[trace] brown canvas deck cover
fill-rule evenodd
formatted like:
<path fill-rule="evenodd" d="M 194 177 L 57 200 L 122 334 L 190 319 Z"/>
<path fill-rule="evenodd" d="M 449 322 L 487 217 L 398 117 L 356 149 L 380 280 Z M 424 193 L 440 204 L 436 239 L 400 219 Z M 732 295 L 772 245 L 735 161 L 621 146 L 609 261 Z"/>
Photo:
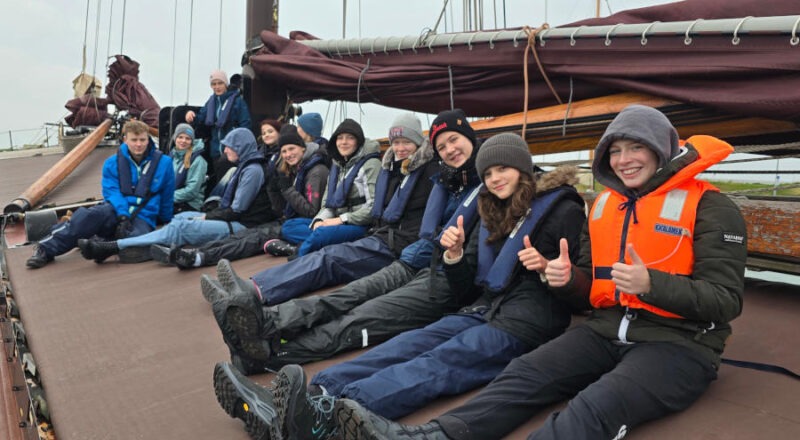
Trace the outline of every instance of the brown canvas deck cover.
<path fill-rule="evenodd" d="M 730 35 L 702 35 L 685 45 L 683 35 L 650 37 L 647 45 L 642 45 L 639 38 L 617 38 L 608 46 L 603 38 L 583 39 L 573 46 L 567 38 L 549 40 L 544 47 L 536 47 L 541 62 L 558 95 L 566 102 L 571 94 L 575 101 L 622 91 L 636 91 L 715 108 L 728 113 L 792 120 L 800 120 L 800 45 L 791 45 L 789 32 L 781 34 L 744 35 L 739 44 L 733 46 Z M 450 106 L 451 70 L 454 106 L 462 108 L 471 116 L 489 116 L 523 111 L 523 58 L 526 42 L 495 44 L 493 48 L 486 44 L 431 50 L 424 46 L 415 53 L 409 50 L 401 54 L 398 50 L 342 54 L 331 57 L 298 42 L 264 30 L 261 35 L 264 45 L 250 60 L 259 79 L 287 89 L 292 100 L 296 102 L 318 99 L 370 102 L 432 114 Z M 800 14 L 800 3 L 796 0 L 689 0 L 682 2 L 621 12 L 605 18 L 581 21 L 567 26 L 645 23 L 795 15 Z M 530 55 L 529 60 L 529 109 L 557 104 Z M 293 33 L 294 40 L 314 38 L 307 34 Z"/>

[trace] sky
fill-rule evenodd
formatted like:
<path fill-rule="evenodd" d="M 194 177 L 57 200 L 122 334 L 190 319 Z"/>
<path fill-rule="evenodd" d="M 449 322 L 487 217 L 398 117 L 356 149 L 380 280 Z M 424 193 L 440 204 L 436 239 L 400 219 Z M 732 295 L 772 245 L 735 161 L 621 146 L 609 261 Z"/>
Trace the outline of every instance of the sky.
<path fill-rule="evenodd" d="M 82 52 L 86 52 L 85 72 L 105 78 L 106 59 L 121 51 L 140 63 L 140 79 L 162 107 L 187 103 L 202 105 L 210 94 L 208 72 L 220 67 L 230 75 L 240 71 L 240 62 L 245 43 L 245 0 L 25 0 L 0 0 L 0 61 L 0 83 L 5 85 L 3 104 L 0 108 L 0 149 L 9 147 L 9 129 L 16 145 L 44 137 L 43 123 L 56 122 L 68 114 L 63 104 L 73 97 L 72 81 L 82 70 Z M 417 35 L 435 24 L 444 0 L 406 0 L 399 2 L 380 0 L 284 0 L 280 2 L 278 33 L 286 37 L 293 30 L 303 30 L 324 39 Z M 595 16 L 596 0 L 484 0 L 484 27 L 488 29 L 526 25 L 537 27 L 546 22 L 555 26 Z M 368 137 L 382 137 L 398 110 L 372 105 L 342 104 L 318 100 L 301 104 L 305 112 L 316 111 L 327 117 L 323 133 L 330 133 L 341 119 L 348 117 L 361 121 Z M 601 0 L 600 16 L 627 9 L 665 3 L 669 0 Z M 464 1 L 450 0 L 445 18 L 438 32 L 463 30 L 461 7 Z M 433 116 L 419 114 L 425 127 Z"/>

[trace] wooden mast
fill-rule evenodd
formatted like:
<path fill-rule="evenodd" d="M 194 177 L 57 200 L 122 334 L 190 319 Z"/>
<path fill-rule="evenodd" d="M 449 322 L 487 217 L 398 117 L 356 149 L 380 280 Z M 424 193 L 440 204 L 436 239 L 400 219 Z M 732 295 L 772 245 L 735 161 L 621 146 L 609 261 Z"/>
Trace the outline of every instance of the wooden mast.
<path fill-rule="evenodd" d="M 104 137 L 111 126 L 111 119 L 106 119 L 90 134 L 22 193 L 23 194 L 4 207 L 4 214 L 19 213 L 26 211 L 34 206 L 68 176 L 95 148 Z"/>
<path fill-rule="evenodd" d="M 243 80 L 243 94 L 250 110 L 254 133 L 260 133 L 260 129 L 257 125 L 262 120 L 268 118 L 277 118 L 283 113 L 286 106 L 286 90 L 281 86 L 277 86 L 273 83 L 269 83 L 258 78 L 249 63 L 249 56 L 255 53 L 258 47 L 262 44 L 260 36 L 262 31 L 278 32 L 278 3 L 272 0 L 248 0 L 246 11 L 246 50 L 242 60 L 243 68 L 242 72 Z"/>

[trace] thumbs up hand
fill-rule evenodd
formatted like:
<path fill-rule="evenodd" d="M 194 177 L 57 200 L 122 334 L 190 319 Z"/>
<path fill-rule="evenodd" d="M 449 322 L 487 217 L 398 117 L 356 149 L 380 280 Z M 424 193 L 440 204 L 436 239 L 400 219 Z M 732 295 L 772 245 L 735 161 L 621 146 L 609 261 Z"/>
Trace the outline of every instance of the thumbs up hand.
<path fill-rule="evenodd" d="M 618 262 L 613 264 L 611 274 L 612 280 L 621 292 L 637 295 L 649 293 L 651 289 L 651 280 L 647 268 L 642 260 L 635 251 L 633 244 L 627 244 L 627 251 L 632 264 L 627 264 Z"/>
<path fill-rule="evenodd" d="M 525 236 L 523 239 L 524 248 L 518 252 L 519 260 L 526 269 L 530 271 L 536 271 L 543 273 L 549 261 L 540 254 L 531 244 L 529 236 Z"/>
<path fill-rule="evenodd" d="M 445 253 L 447 254 L 447 258 L 452 260 L 460 258 L 463 254 L 463 245 L 465 241 L 465 234 L 463 226 L 463 216 L 459 216 L 457 219 L 456 226 L 451 226 L 443 232 L 440 242 L 441 246 L 445 249 Z"/>
<path fill-rule="evenodd" d="M 569 255 L 569 250 L 567 238 L 560 238 L 560 252 L 558 258 L 550 261 L 548 263 L 545 270 L 545 275 L 551 287 L 562 287 L 568 284 L 572 276 L 571 263 Z"/>

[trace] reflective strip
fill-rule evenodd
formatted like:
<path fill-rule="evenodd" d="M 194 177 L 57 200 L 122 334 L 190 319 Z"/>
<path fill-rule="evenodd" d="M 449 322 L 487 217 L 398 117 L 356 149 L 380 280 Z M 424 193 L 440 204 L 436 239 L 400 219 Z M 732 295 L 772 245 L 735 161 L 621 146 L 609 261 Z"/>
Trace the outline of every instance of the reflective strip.
<path fill-rule="evenodd" d="M 601 196 L 597 198 L 594 205 L 593 212 L 592 220 L 597 220 L 601 218 L 604 209 L 610 194 L 609 192 L 604 192 Z"/>
<path fill-rule="evenodd" d="M 404 177 L 399 186 L 400 189 L 404 188 L 406 184 L 410 177 L 410 174 Z"/>
<path fill-rule="evenodd" d="M 530 215 L 531 211 L 530 207 L 524 216 L 521 217 L 518 221 L 513 229 L 509 235 L 509 239 L 513 239 L 525 221 Z"/>
<path fill-rule="evenodd" d="M 363 328 L 361 332 L 362 334 L 362 348 L 368 346 L 368 332 L 366 328 Z"/>
<path fill-rule="evenodd" d="M 466 197 L 463 203 L 463 206 L 466 207 L 470 205 L 474 198 L 478 195 L 479 191 L 483 186 L 483 184 L 480 184 L 472 191 L 468 197 Z"/>
<path fill-rule="evenodd" d="M 618 340 L 622 343 L 627 344 L 631 344 L 626 338 L 628 328 L 630 323 L 630 319 L 628 317 L 627 312 L 623 317 L 620 323 L 618 330 Z"/>
<path fill-rule="evenodd" d="M 688 190 L 676 189 L 669 192 L 665 197 L 662 207 L 661 212 L 659 216 L 662 218 L 675 221 L 679 221 L 686 201 L 688 196 Z"/>

